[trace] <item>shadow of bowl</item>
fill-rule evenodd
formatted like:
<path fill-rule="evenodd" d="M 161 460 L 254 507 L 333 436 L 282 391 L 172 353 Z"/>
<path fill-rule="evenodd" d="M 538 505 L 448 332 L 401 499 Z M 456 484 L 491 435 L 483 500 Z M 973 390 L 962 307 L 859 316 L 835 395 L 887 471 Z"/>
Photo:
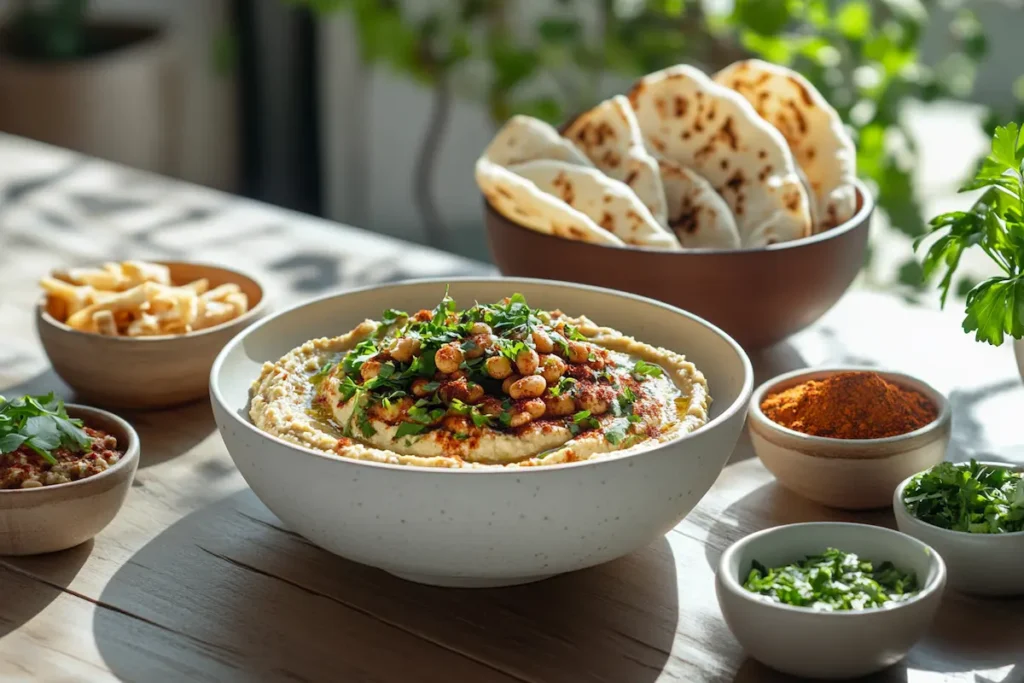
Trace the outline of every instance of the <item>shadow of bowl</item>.
<path fill-rule="evenodd" d="M 325 552 L 287 529 L 247 489 L 192 513 L 154 538 L 119 569 L 104 588 L 95 620 L 94 634 L 106 666 L 121 680 L 203 680 L 236 681 L 291 680 L 493 680 L 656 681 L 671 656 L 678 618 L 676 565 L 669 543 L 663 538 L 639 551 L 608 564 L 528 585 L 499 589 L 449 590 L 411 583 Z"/>
<path fill-rule="evenodd" d="M 867 188 L 858 182 L 859 209 L 853 218 L 840 226 L 806 238 L 759 248 L 728 250 L 694 250 L 673 252 L 648 248 L 607 246 L 564 239 L 525 228 L 500 214 L 484 201 L 485 222 L 492 256 L 503 275 L 559 280 L 612 288 L 657 299 L 696 314 L 723 329 L 748 351 L 768 347 L 813 324 L 841 298 L 864 264 L 874 202 Z"/>

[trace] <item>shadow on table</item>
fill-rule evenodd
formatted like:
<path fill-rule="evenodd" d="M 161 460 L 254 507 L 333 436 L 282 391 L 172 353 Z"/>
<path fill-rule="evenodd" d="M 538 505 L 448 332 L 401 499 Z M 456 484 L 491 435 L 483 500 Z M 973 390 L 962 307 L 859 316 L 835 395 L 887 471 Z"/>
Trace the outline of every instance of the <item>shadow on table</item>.
<path fill-rule="evenodd" d="M 721 555 L 728 546 L 753 532 L 780 525 L 811 521 L 826 521 L 857 522 L 895 528 L 895 519 L 890 509 L 855 512 L 825 507 L 793 493 L 773 480 L 765 484 L 733 503 L 717 516 L 708 531 L 705 553 L 707 561 L 712 568 L 716 569 Z"/>
<path fill-rule="evenodd" d="M 665 539 L 615 562 L 530 585 L 500 589 L 459 590 L 435 588 L 409 583 L 325 552 L 289 531 L 247 490 L 196 511 L 154 538 L 117 571 L 103 591 L 95 620 L 95 635 L 101 656 L 117 678 L 128 680 L 354 680 L 358 679 L 426 681 L 601 680 L 656 681 L 669 660 L 679 615 L 675 560 Z"/>
<path fill-rule="evenodd" d="M 731 683 L 800 683 L 810 679 L 796 677 L 776 671 L 752 659 L 745 659 Z M 856 679 L 852 679 L 852 683 L 904 683 L 908 682 L 907 667 L 901 662 L 883 671 Z"/>
<path fill-rule="evenodd" d="M 209 398 L 202 399 L 176 408 L 139 412 L 125 411 L 120 413 L 138 432 L 141 445 L 139 469 L 160 464 L 178 456 L 183 455 L 214 432 L 216 427 Z"/>
<path fill-rule="evenodd" d="M 0 394 L 9 398 L 27 395 L 44 395 L 52 391 L 59 397 L 67 402 L 75 402 L 75 396 L 73 390 L 60 379 L 50 367 L 30 378 L 24 380 L 12 385 L 0 387 Z"/>
<path fill-rule="evenodd" d="M 45 609 L 52 601 L 58 598 L 75 577 L 92 551 L 93 543 L 92 539 L 67 550 L 42 555 L 19 557 L 0 557 L 0 583 L 2 595 L 0 599 L 0 639 L 19 628 Z"/>

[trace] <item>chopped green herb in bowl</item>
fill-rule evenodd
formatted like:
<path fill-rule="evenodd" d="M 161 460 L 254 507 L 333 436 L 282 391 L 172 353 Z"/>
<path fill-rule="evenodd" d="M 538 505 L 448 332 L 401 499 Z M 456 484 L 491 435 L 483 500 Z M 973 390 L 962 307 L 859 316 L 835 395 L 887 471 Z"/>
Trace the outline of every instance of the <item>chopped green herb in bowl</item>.
<path fill-rule="evenodd" d="M 956 464 L 945 462 L 913 477 L 903 490 L 902 501 L 909 513 L 921 521 L 945 529 L 976 534 L 998 534 L 1024 531 L 1024 474 L 1007 467 L 1001 467 L 979 463 L 973 459 L 968 463 Z"/>
<path fill-rule="evenodd" d="M 911 597 L 919 590 L 914 572 L 903 572 L 886 560 L 876 567 L 872 562 L 834 548 L 828 548 L 824 553 L 807 557 L 803 560 L 783 567 L 767 568 L 755 559 L 743 587 L 748 590 L 784 604 L 824 611 L 847 611 L 886 607 Z"/>

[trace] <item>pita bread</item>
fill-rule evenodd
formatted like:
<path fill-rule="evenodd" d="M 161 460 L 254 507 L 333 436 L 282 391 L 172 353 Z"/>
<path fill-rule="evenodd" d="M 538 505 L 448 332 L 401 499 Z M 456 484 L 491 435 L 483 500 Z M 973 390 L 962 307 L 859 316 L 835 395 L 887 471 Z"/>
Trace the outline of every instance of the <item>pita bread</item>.
<path fill-rule="evenodd" d="M 660 226 L 633 191 L 626 185 L 605 175 L 598 170 L 551 160 L 539 160 L 511 166 L 510 170 L 533 183 L 541 190 L 556 197 L 588 217 L 598 225 L 622 240 L 627 244 L 677 250 L 681 247 L 673 234 Z"/>
<path fill-rule="evenodd" d="M 816 228 L 820 230 L 834 227 L 852 218 L 857 209 L 857 195 L 854 183 L 856 176 L 856 149 L 837 112 L 803 76 L 790 69 L 758 60 L 745 60 L 730 65 L 714 76 L 715 81 L 736 91 L 748 101 L 760 115 L 783 134 L 796 161 L 805 173 L 810 186 L 818 220 Z"/>
<path fill-rule="evenodd" d="M 741 245 L 739 234 L 734 218 L 728 206 L 722 198 L 704 178 L 672 161 L 661 159 L 659 165 L 667 202 L 669 224 L 684 248 L 738 249 Z"/>
<path fill-rule="evenodd" d="M 750 104 L 736 92 L 715 83 L 698 69 L 684 65 L 677 65 L 644 77 L 633 87 L 629 97 L 646 142 L 657 154 L 694 171 L 709 181 L 729 206 L 735 218 L 743 247 L 757 247 L 811 235 L 812 228 L 807 195 L 796 172 L 796 165 L 783 137 L 776 129 L 759 117 Z"/>
<path fill-rule="evenodd" d="M 590 159 L 596 167 L 610 177 L 623 182 L 631 188 L 661 225 L 667 228 L 666 200 L 656 159 L 649 154 L 645 147 L 641 133 L 631 106 L 627 98 L 617 95 L 576 118 L 562 134 Z"/>
<path fill-rule="evenodd" d="M 562 201 L 542 191 L 531 182 L 483 157 L 476 162 L 475 176 L 478 185 L 492 207 L 509 220 L 538 232 L 564 238 L 600 244 L 624 246 L 622 240 L 596 224 L 589 218 Z"/>
<path fill-rule="evenodd" d="M 584 166 L 593 166 L 588 158 L 569 141 L 561 137 L 555 128 L 540 120 L 529 116 L 517 115 L 508 120 L 498 132 L 486 149 L 483 156 L 495 163 L 506 167 L 516 164 L 541 159 L 551 159 Z"/>

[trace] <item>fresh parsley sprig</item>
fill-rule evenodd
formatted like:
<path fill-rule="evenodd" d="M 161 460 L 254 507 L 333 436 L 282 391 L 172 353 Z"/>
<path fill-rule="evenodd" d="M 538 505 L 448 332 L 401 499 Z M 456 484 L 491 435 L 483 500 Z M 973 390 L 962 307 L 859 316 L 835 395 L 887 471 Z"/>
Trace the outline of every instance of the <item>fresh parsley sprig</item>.
<path fill-rule="evenodd" d="M 82 421 L 68 417 L 63 401 L 51 393 L 43 396 L 27 396 L 9 400 L 0 395 L 0 454 L 10 453 L 23 446 L 31 449 L 51 465 L 57 465 L 58 461 L 51 452 L 62 446 L 79 453 L 92 445 L 92 440 L 84 430 Z"/>
<path fill-rule="evenodd" d="M 940 302 L 944 305 L 963 252 L 972 246 L 979 246 L 1003 273 L 982 282 L 968 292 L 963 330 L 975 334 L 977 340 L 1000 346 L 1006 334 L 1017 339 L 1024 337 L 1024 164 L 1024 136 L 1016 122 L 996 129 L 990 154 L 984 159 L 974 179 L 961 188 L 961 192 L 986 189 L 969 210 L 941 214 L 931 221 L 932 230 L 915 241 L 915 251 L 928 236 L 943 233 L 928 249 L 922 265 L 924 276 L 928 278 L 945 268 L 939 287 L 942 292 Z"/>

